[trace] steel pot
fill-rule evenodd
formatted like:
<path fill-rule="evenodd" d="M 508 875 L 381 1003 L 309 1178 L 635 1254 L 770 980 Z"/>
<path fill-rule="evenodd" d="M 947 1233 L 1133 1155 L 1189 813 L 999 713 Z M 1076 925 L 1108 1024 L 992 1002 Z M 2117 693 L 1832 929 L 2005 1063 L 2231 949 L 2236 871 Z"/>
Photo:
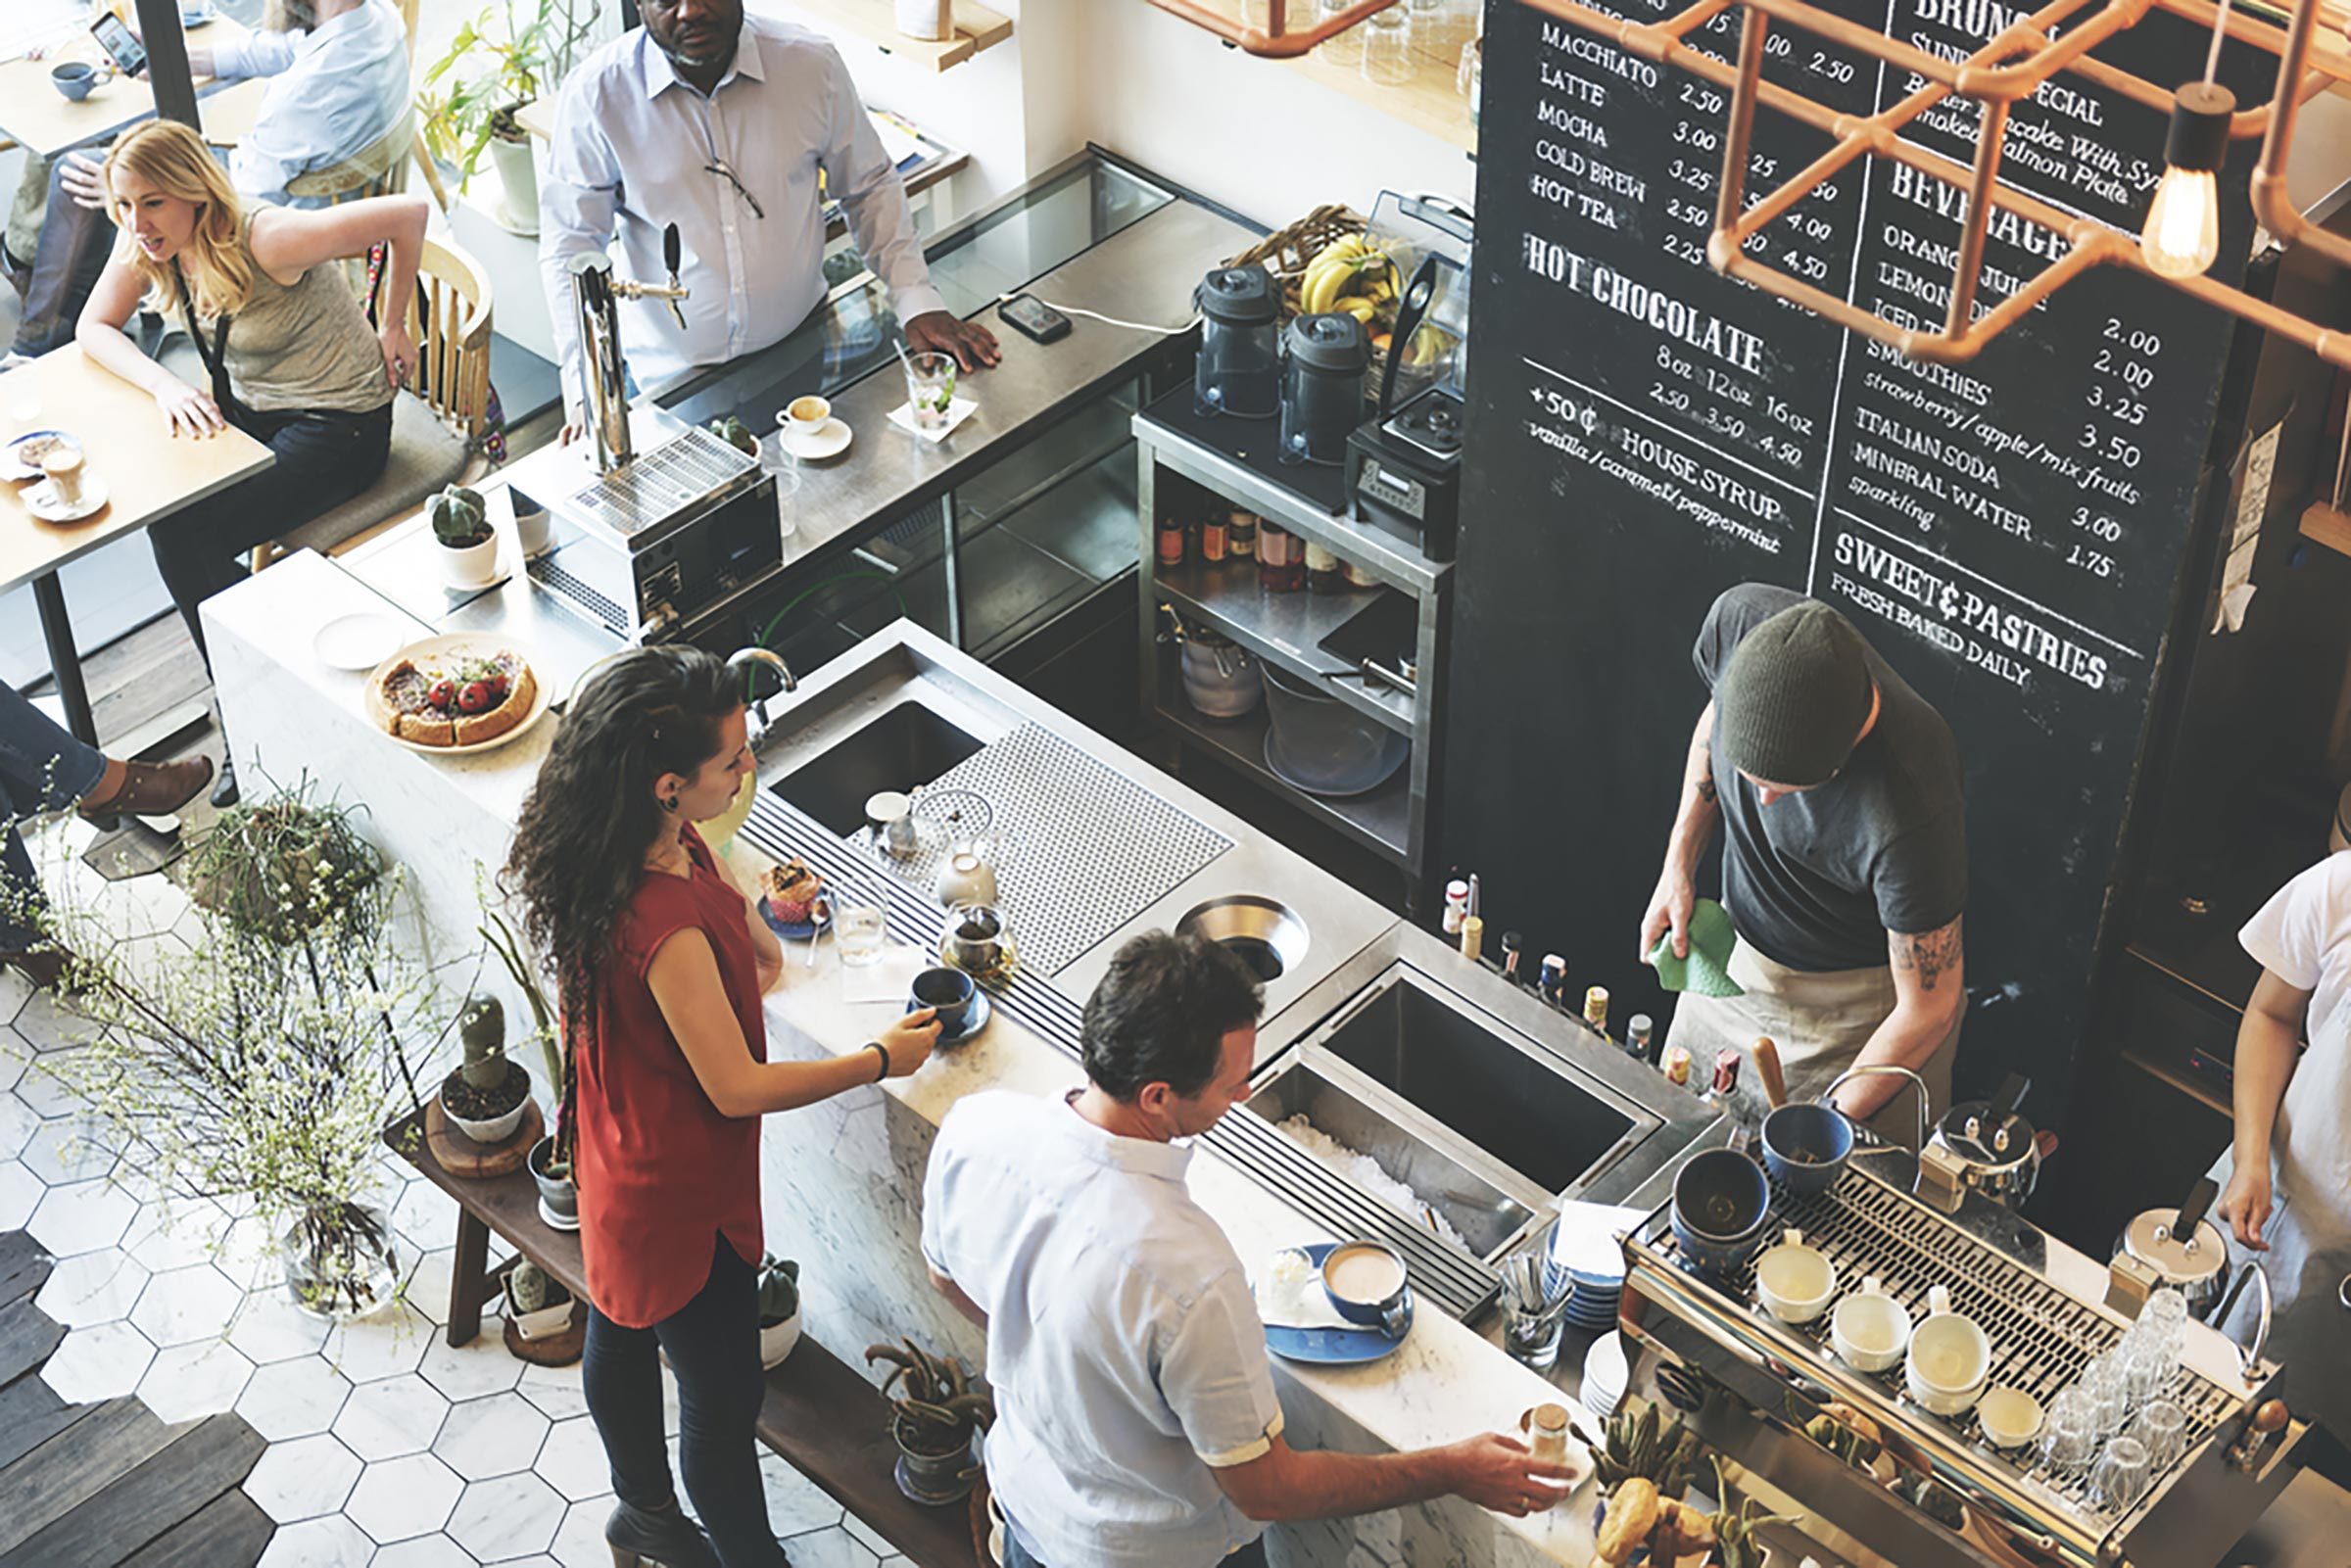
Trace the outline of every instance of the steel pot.
<path fill-rule="evenodd" d="M 2042 1156 L 2034 1126 L 2015 1110 L 2030 1086 L 2025 1075 L 2010 1073 L 1993 1099 L 1954 1104 L 1932 1132 L 1922 1164 L 1941 1186 L 1976 1191 L 2013 1210 L 2021 1209 L 2034 1190 Z"/>
<path fill-rule="evenodd" d="M 2210 1177 L 2201 1177 L 2179 1208 L 2164 1206 L 2143 1212 L 2128 1222 L 2116 1244 L 2115 1257 L 2128 1256 L 2153 1273 L 2158 1285 L 2182 1290 L 2191 1315 L 2203 1319 L 2227 1287 L 2230 1257 L 2226 1236 L 2218 1225 L 2203 1216 L 2220 1190 Z"/>
<path fill-rule="evenodd" d="M 1193 629 L 1181 645 L 1181 676 L 1184 692 L 1193 709 L 1214 720 L 1235 718 L 1256 710 L 1263 700 L 1263 684 L 1258 666 L 1247 652 L 1229 641 L 1204 630 Z"/>

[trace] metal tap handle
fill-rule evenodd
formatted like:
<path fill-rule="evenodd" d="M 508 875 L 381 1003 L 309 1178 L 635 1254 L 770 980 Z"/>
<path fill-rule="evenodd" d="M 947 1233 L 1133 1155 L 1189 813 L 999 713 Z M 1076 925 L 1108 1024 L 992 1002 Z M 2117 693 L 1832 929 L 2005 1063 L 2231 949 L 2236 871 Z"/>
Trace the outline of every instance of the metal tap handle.
<path fill-rule="evenodd" d="M 1849 1080 L 1860 1077 L 1878 1075 L 1896 1075 L 1906 1080 L 1917 1092 L 1917 1147 L 1923 1151 L 1928 1141 L 1931 1111 L 1931 1094 L 1925 1079 L 1912 1069 L 1893 1064 L 1872 1064 L 1852 1067 L 1839 1075 L 1818 1098 L 1816 1103 L 1832 1107 L 1837 1090 Z"/>
<path fill-rule="evenodd" d="M 2242 1265 L 2221 1304 L 2208 1320 L 2216 1324 L 2224 1324 L 2249 1277 L 2259 1285 L 2260 1310 L 2251 1346 L 2238 1346 L 2241 1372 L 2248 1387 L 2258 1383 L 2258 1367 L 2265 1354 L 2273 1319 L 2273 1296 L 2266 1274 L 2257 1260 L 2250 1260 Z"/>
<path fill-rule="evenodd" d="M 787 694 L 796 690 L 798 683 L 795 675 L 780 655 L 762 645 L 752 645 L 738 650 L 729 656 L 726 662 L 731 669 L 743 670 L 746 677 L 746 692 L 749 665 L 763 665 L 773 670 L 779 679 L 782 692 Z M 752 710 L 756 723 L 756 730 L 751 742 L 754 750 L 770 723 L 766 707 L 767 697 L 763 696 L 752 701 Z"/>
<path fill-rule="evenodd" d="M 672 285 L 676 284 L 682 261 L 682 243 L 679 225 L 673 221 L 665 226 L 663 237 L 663 250 L 665 268 Z"/>

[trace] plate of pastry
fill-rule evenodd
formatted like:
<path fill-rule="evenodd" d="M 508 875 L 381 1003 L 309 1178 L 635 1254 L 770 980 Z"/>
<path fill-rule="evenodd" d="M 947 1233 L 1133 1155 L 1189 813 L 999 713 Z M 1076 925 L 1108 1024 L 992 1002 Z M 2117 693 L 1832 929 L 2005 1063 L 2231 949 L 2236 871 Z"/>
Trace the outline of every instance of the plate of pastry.
<path fill-rule="evenodd" d="M 831 926 L 832 916 L 823 877 L 795 855 L 786 862 L 771 868 L 765 877 L 759 907 L 764 922 L 782 938 L 798 941 L 811 940 Z"/>
<path fill-rule="evenodd" d="M 510 646 L 479 635 L 458 634 L 434 637 L 414 642 L 386 658 L 369 676 L 366 697 L 369 715 L 379 729 L 409 749 L 444 756 L 474 754 L 505 744 L 529 731 L 552 703 L 552 690 L 538 680 L 527 657 Z"/>

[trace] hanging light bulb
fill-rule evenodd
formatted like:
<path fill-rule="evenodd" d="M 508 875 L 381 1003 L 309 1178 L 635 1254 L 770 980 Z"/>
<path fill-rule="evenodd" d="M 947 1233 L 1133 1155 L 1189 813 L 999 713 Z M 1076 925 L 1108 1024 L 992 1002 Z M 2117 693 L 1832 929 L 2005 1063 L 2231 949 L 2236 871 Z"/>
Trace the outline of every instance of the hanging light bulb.
<path fill-rule="evenodd" d="M 2166 165 L 2141 231 L 2141 253 L 2149 267 L 2165 277 L 2183 277 L 2205 272 L 2217 258 L 2219 247 L 2219 202 L 2216 173 L 2225 158 L 2235 102 L 2230 90 L 2208 80 L 2183 86 L 2176 92 L 2165 153 Z"/>

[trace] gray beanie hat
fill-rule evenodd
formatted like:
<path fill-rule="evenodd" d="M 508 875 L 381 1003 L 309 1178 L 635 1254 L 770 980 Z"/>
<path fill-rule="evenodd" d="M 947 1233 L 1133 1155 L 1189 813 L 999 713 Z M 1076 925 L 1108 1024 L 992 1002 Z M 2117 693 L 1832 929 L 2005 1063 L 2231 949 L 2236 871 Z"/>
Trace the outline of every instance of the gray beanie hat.
<path fill-rule="evenodd" d="M 1714 697 L 1726 758 L 1733 767 L 1754 779 L 1799 788 L 1827 783 L 1845 764 L 1872 708 L 1874 688 L 1863 639 L 1845 617 L 1819 601 L 1808 599 L 1778 612 L 1756 626 L 1741 641 L 1715 686 Z"/>

